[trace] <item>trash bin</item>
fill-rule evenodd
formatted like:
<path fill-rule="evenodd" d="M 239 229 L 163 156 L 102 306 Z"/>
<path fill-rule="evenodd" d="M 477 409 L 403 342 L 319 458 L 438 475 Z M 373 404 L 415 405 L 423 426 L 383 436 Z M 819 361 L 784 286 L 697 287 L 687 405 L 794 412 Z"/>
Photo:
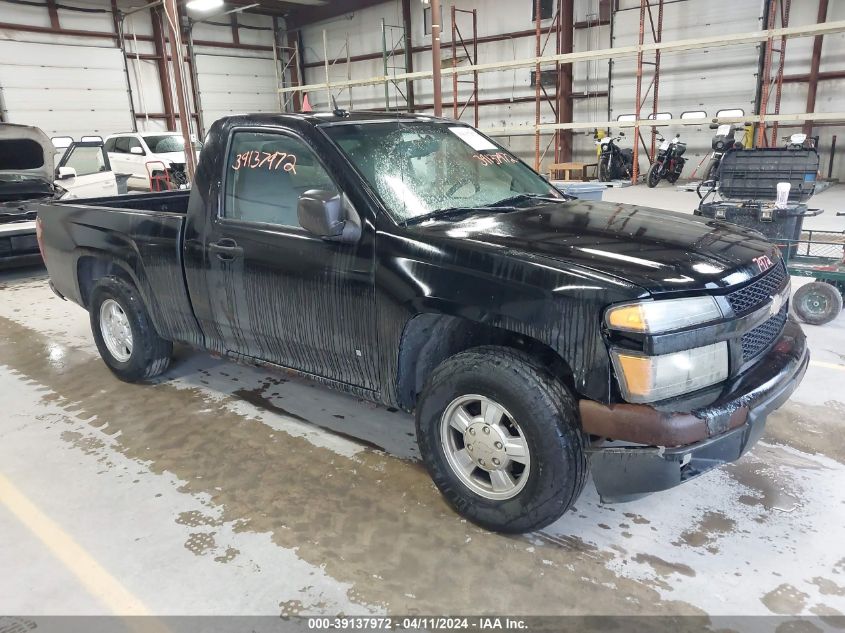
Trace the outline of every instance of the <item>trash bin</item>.
<path fill-rule="evenodd" d="M 557 181 L 552 183 L 558 190 L 565 194 L 577 197 L 577 198 L 591 200 L 602 200 L 603 193 L 606 188 L 604 185 L 585 182 L 569 182 Z"/>

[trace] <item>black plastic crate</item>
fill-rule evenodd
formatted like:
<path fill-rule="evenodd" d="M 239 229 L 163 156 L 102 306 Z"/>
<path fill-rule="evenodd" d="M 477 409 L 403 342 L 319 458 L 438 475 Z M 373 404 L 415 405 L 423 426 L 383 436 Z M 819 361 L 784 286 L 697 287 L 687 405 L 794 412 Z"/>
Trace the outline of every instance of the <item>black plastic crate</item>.
<path fill-rule="evenodd" d="M 775 242 L 799 240 L 801 235 L 804 217 L 819 215 L 819 210 L 809 209 L 803 204 L 792 204 L 785 208 L 776 208 L 772 203 L 719 201 L 701 204 L 694 214 L 700 216 L 725 221 L 755 230 L 761 233 L 770 241 Z M 794 243 L 789 250 L 794 251 Z"/>
<path fill-rule="evenodd" d="M 723 156 L 719 169 L 719 193 L 722 198 L 738 200 L 750 200 L 775 201 L 777 196 L 777 183 L 788 181 L 791 185 L 788 201 L 792 203 L 806 202 L 813 194 L 820 161 L 817 151 L 813 149 L 758 148 L 752 149 L 731 150 Z"/>

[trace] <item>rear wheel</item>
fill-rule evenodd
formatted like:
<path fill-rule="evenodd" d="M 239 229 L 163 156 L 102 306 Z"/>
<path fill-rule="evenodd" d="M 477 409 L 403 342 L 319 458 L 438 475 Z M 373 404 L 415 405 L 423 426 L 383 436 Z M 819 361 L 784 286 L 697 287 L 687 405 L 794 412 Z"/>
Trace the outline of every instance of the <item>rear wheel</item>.
<path fill-rule="evenodd" d="M 796 292 L 793 298 L 792 303 L 795 313 L 806 323 L 816 325 L 822 325 L 829 322 L 839 315 L 843 307 L 843 300 L 839 290 L 829 283 L 816 281 L 800 287 Z"/>
<path fill-rule="evenodd" d="M 660 181 L 660 163 L 655 163 L 650 166 L 647 175 L 647 184 L 649 188 L 655 188 Z"/>
<path fill-rule="evenodd" d="M 169 365 L 172 352 L 172 343 L 160 337 L 153 326 L 146 309 L 137 291 L 132 285 L 120 278 L 106 277 L 97 282 L 92 291 L 89 309 L 92 332 L 101 357 L 108 367 L 120 379 L 131 383 L 152 378 L 164 372 Z"/>
<path fill-rule="evenodd" d="M 477 348 L 460 353 L 444 361 L 431 375 L 420 398 L 416 419 L 418 443 L 429 473 L 445 498 L 463 516 L 488 529 L 517 533 L 541 528 L 559 518 L 582 492 L 588 470 L 575 400 L 563 384 L 526 354 L 509 348 L 489 346 Z"/>

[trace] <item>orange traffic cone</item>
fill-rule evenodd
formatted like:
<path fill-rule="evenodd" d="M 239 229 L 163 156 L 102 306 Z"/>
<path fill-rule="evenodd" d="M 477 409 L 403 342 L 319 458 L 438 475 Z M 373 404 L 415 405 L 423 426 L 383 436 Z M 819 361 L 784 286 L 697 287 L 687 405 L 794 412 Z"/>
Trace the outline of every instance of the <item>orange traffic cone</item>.
<path fill-rule="evenodd" d="M 309 102 L 309 101 L 307 93 L 305 93 L 303 97 L 302 107 L 301 108 L 301 112 L 305 113 L 314 111 Z"/>

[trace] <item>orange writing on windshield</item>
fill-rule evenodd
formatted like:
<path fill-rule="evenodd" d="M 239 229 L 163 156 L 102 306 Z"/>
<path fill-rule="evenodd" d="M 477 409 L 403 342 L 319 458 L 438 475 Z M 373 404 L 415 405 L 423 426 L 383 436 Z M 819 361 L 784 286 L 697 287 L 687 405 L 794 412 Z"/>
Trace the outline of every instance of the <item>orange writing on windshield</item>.
<path fill-rule="evenodd" d="M 235 161 L 232 165 L 232 169 L 236 171 L 242 169 L 260 169 L 275 170 L 282 169 L 287 172 L 296 173 L 295 169 L 297 158 L 295 154 L 280 152 L 267 152 L 256 150 L 250 150 L 236 155 Z"/>
<path fill-rule="evenodd" d="M 485 166 L 494 165 L 500 165 L 504 163 L 518 163 L 517 159 L 510 155 L 504 152 L 498 152 L 493 154 L 473 154 L 473 158 L 481 162 L 481 164 Z"/>

